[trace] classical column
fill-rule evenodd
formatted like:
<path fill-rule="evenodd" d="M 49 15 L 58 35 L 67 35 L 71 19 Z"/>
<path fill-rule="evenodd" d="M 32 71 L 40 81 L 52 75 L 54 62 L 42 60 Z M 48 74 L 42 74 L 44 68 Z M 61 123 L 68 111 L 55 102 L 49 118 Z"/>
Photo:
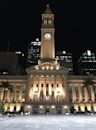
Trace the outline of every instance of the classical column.
<path fill-rule="evenodd" d="M 83 86 L 79 85 L 78 88 L 79 98 L 79 102 L 82 102 L 82 88 L 81 87 Z"/>
<path fill-rule="evenodd" d="M 7 102 L 10 102 L 10 90 L 8 88 L 7 95 Z"/>
<path fill-rule="evenodd" d="M 89 96 L 88 100 L 89 102 L 89 98 L 91 102 L 91 86 L 89 84 L 87 87 L 88 94 L 88 98 Z"/>
<path fill-rule="evenodd" d="M 26 102 L 29 102 L 30 100 L 30 94 L 29 96 L 30 88 L 30 79 L 33 77 L 29 77 L 32 75 L 28 75 L 27 79 L 27 83 L 26 86 L 27 84 L 26 89 L 26 99 L 25 97 Z"/>
<path fill-rule="evenodd" d="M 70 93 L 69 89 L 69 85 L 67 75 L 64 76 L 65 82 L 66 87 L 65 85 L 66 89 L 66 96 L 67 108 L 68 106 L 67 111 L 70 112 L 70 98 L 69 91 Z"/>
<path fill-rule="evenodd" d="M 65 96 L 63 83 L 61 81 L 61 99 L 64 103 L 64 100 Z"/>
<path fill-rule="evenodd" d="M 91 101 L 94 102 L 95 102 L 95 96 L 92 84 L 90 87 L 91 95 Z"/>
<path fill-rule="evenodd" d="M 56 81 L 56 75 L 55 77 L 54 88 L 54 97 L 56 102 L 57 91 L 56 93 L 56 90 L 57 86 Z"/>
<path fill-rule="evenodd" d="M 4 93 L 4 88 L 2 88 L 1 97 L 1 101 L 3 101 Z"/>
<path fill-rule="evenodd" d="M 38 96 L 40 102 L 40 98 L 41 86 L 41 77 L 39 77 L 38 86 Z"/>
<path fill-rule="evenodd" d="M 72 88 L 72 102 L 76 102 L 76 93 L 75 88 L 73 83 Z"/>
<path fill-rule="evenodd" d="M 36 77 L 35 76 L 35 80 L 33 84 L 33 101 L 36 102 L 37 100 L 37 95 L 36 91 L 37 91 L 36 81 Z"/>
<path fill-rule="evenodd" d="M 84 98 L 85 100 L 83 101 L 88 102 L 89 100 L 88 95 L 88 91 L 86 87 L 84 87 Z"/>
<path fill-rule="evenodd" d="M 14 86 L 14 90 L 13 90 L 14 92 L 13 96 L 14 98 L 14 102 L 16 102 L 16 86 Z"/>
<path fill-rule="evenodd" d="M 39 100 L 39 77 L 36 77 L 35 88 L 36 93 L 35 91 L 36 98 L 36 102 L 40 101 Z"/>
<path fill-rule="evenodd" d="M 67 92 L 66 87 L 66 83 L 64 79 L 64 89 L 63 87 L 64 91 L 64 98 L 66 102 L 67 98 L 66 100 L 67 96 L 66 92 L 67 94 L 66 90 Z M 63 76 L 63 78 L 64 78 L 64 77 Z"/>
<path fill-rule="evenodd" d="M 63 97 L 64 102 L 66 98 L 66 93 L 64 83 L 64 81 L 62 81 L 62 93 L 63 95 L 62 94 Z"/>
<path fill-rule="evenodd" d="M 49 85 L 49 101 L 51 101 L 52 91 L 52 81 L 51 76 L 48 83 Z"/>
<path fill-rule="evenodd" d="M 20 86 L 21 87 L 20 90 L 19 97 L 19 101 L 22 102 L 22 87 Z"/>
<path fill-rule="evenodd" d="M 46 99 L 46 93 L 47 89 L 46 85 L 48 82 L 47 81 L 47 77 L 45 75 L 44 85 L 44 89 L 43 87 L 44 93 L 44 102 Z"/>

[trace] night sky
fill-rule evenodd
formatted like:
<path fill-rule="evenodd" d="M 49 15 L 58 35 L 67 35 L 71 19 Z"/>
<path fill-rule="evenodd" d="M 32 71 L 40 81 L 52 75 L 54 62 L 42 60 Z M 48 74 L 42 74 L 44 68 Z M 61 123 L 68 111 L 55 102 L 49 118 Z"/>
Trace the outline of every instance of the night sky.
<path fill-rule="evenodd" d="M 23 2 L 18 1 L 16 2 L 8 0 L 8 1 L 0 3 L 0 51 L 5 51 L 7 50 L 8 42 L 10 43 L 9 51 L 20 50 L 24 52 L 26 55 L 28 45 L 30 42 L 36 39 L 36 37 L 40 37 L 41 19 L 41 15 L 42 13 L 45 9 L 46 4 L 49 3 L 52 11 L 54 13 L 55 17 L 55 26 L 56 32 L 55 30 L 56 39 L 55 37 L 56 45 L 56 50 L 66 50 L 67 52 L 71 52 L 73 55 L 73 61 L 77 62 L 77 60 L 84 51 L 89 48 L 90 49 L 96 53 L 96 5 L 93 3 L 85 3 L 87 4 L 81 3 L 82 4 L 76 3 L 65 3 L 64 0 L 33 0 L 25 2 L 21 1 Z"/>

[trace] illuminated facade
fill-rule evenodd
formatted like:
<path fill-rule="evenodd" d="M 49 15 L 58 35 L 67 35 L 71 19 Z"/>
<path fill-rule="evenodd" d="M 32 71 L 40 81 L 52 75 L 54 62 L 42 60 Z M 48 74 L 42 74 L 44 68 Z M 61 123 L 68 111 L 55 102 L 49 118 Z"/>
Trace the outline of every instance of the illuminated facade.
<path fill-rule="evenodd" d="M 40 60 L 39 60 L 37 65 L 33 66 L 30 67 L 26 69 L 27 74 L 26 76 L 12 75 L 14 76 L 4 75 L 6 76 L 1 75 L 0 78 L 1 85 L 0 86 L 0 102 L 4 104 L 5 111 L 23 111 L 33 113 L 52 113 L 50 114 L 57 113 L 62 113 L 71 112 L 72 108 L 74 108 L 76 112 L 77 111 L 81 111 L 83 112 L 88 111 L 92 111 L 96 112 L 96 78 L 95 76 L 69 75 L 68 72 L 68 68 L 61 66 L 60 65 L 55 58 L 55 43 L 54 39 L 55 39 L 54 19 L 54 15 L 51 11 L 49 6 L 48 4 L 45 11 L 42 15 L 41 39 L 41 49 Z"/>

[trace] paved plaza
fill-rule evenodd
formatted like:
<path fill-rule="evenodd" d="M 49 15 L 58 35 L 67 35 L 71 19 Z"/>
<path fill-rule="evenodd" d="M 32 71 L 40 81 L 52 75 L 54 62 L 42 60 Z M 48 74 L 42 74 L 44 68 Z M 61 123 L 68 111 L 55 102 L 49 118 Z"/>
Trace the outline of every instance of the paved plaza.
<path fill-rule="evenodd" d="M 7 117 L 0 117 L 0 130 L 96 130 L 96 116 L 72 116 L 56 115 L 32 115 L 30 116 L 23 116 Z"/>

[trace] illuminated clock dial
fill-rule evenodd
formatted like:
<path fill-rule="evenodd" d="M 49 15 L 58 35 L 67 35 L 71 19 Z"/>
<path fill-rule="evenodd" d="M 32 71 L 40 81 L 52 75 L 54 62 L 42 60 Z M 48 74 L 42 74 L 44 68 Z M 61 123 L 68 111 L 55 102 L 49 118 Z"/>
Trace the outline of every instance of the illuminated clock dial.
<path fill-rule="evenodd" d="M 44 36 L 46 39 L 50 39 L 51 38 L 51 34 L 49 33 L 45 33 Z"/>

